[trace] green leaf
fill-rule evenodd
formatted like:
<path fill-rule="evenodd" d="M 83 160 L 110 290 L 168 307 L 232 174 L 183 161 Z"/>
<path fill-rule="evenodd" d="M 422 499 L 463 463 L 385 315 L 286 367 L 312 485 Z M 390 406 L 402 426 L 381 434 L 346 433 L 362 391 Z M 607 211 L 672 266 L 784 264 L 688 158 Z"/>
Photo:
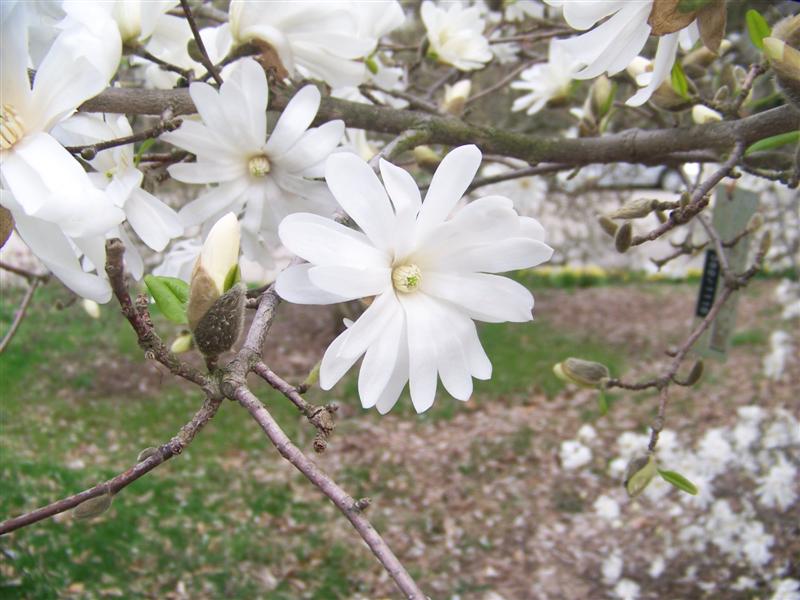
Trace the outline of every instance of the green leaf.
<path fill-rule="evenodd" d="M 145 283 L 150 293 L 153 297 L 159 309 L 166 318 L 175 323 L 180 324 L 185 324 L 188 322 L 186 312 L 189 293 L 189 289 L 188 284 L 176 278 L 147 275 L 145 278 Z"/>
<path fill-rule="evenodd" d="M 601 416 L 605 416 L 608 413 L 609 407 L 608 399 L 603 391 L 600 391 L 597 398 L 598 408 Z"/>
<path fill-rule="evenodd" d="M 682 13 L 688 13 L 702 8 L 711 2 L 711 0 L 679 0 L 677 7 L 678 11 Z"/>
<path fill-rule="evenodd" d="M 666 470 L 658 469 L 659 475 L 666 481 L 677 488 L 691 495 L 697 495 L 698 489 L 693 483 L 677 472 Z"/>
<path fill-rule="evenodd" d="M 749 9 L 746 14 L 746 20 L 749 36 L 753 44 L 760 50 L 764 49 L 763 39 L 770 36 L 771 32 L 771 28 L 762 15 L 756 9 Z"/>
<path fill-rule="evenodd" d="M 148 138 L 141 143 L 134 157 L 134 165 L 138 166 L 144 153 L 151 147 L 155 144 L 156 141 L 155 138 Z"/>
<path fill-rule="evenodd" d="M 241 280 L 241 271 L 238 264 L 231 268 L 226 276 L 223 286 L 223 294 L 230 290 L 233 286 Z"/>
<path fill-rule="evenodd" d="M 369 56 L 365 61 L 365 65 L 371 74 L 376 75 L 379 69 L 378 65 L 373 56 Z"/>
<path fill-rule="evenodd" d="M 759 140 L 747 148 L 745 155 L 749 155 L 756 152 L 770 150 L 786 145 L 800 143 L 800 131 L 794 131 L 780 134 Z"/>
<path fill-rule="evenodd" d="M 685 99 L 689 99 L 689 90 L 688 81 L 681 65 L 679 61 L 676 61 L 671 72 L 671 85 L 674 91 L 681 97 Z"/>

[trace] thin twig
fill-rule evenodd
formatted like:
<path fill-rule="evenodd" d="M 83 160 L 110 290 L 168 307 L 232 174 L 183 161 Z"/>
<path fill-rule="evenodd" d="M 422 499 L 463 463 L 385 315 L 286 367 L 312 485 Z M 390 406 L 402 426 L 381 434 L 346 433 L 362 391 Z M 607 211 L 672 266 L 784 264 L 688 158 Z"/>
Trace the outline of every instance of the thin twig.
<path fill-rule="evenodd" d="M 130 49 L 131 53 L 147 60 L 162 68 L 164 70 L 175 73 L 184 78 L 188 82 L 192 81 L 194 73 L 191 69 L 185 69 L 159 58 L 151 53 L 141 45 Z"/>
<path fill-rule="evenodd" d="M 426 596 L 381 536 L 364 515 L 360 504 L 347 493 L 296 446 L 291 441 L 257 397 L 244 386 L 240 386 L 233 395 L 258 424 L 282 456 L 294 466 L 334 504 L 350 522 L 395 582 L 406 598 L 413 600 L 426 600 Z"/>
<path fill-rule="evenodd" d="M 494 92 L 503 88 L 516 78 L 519 74 L 530 66 L 536 62 L 531 60 L 523 63 L 515 68 L 509 73 L 494 84 L 469 97 L 464 104 L 468 105 Z"/>
<path fill-rule="evenodd" d="M 471 191 L 480 187 L 506 181 L 530 176 L 541 175 L 570 169 L 574 166 L 563 164 L 542 164 L 518 169 L 496 175 L 479 178 L 474 180 L 466 190 Z"/>
<path fill-rule="evenodd" d="M 35 292 L 42 280 L 38 278 L 31 280 L 28 288 L 16 312 L 14 319 L 5 335 L 0 342 L 0 355 L 4 352 L 12 340 L 25 316 L 28 308 L 33 298 Z"/>
<path fill-rule="evenodd" d="M 153 127 L 147 130 L 127 136 L 121 137 L 81 146 L 69 146 L 65 147 L 68 152 L 75 154 L 84 155 L 87 160 L 91 160 L 96 153 L 111 148 L 121 146 L 157 137 L 166 132 L 173 131 L 179 127 L 182 122 L 182 118 L 169 118 L 163 120 Z"/>
<path fill-rule="evenodd" d="M 0 261 L 0 269 L 8 271 L 24 278 L 29 281 L 37 279 L 43 282 L 48 280 L 51 274 L 47 273 L 35 273 L 19 267 Z"/>
<path fill-rule="evenodd" d="M 215 398 L 207 397 L 203 405 L 186 425 L 169 441 L 161 446 L 149 456 L 115 477 L 86 490 L 22 515 L 0 522 L 0 536 L 74 508 L 88 500 L 109 493 L 113 495 L 171 458 L 180 454 L 189 445 L 196 435 L 211 419 L 216 413 L 222 401 L 219 397 Z"/>
<path fill-rule="evenodd" d="M 188 0 L 180 0 L 182 9 L 191 29 L 195 41 L 200 54 L 201 62 L 214 79 L 217 84 L 221 86 L 223 81 L 217 69 L 209 57 L 198 28 L 190 8 Z"/>

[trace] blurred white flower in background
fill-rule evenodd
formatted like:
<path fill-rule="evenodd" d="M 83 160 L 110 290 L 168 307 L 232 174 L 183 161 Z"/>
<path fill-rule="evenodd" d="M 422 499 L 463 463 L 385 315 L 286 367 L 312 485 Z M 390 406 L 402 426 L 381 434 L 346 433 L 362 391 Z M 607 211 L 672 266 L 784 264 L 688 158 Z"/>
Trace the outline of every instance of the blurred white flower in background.
<path fill-rule="evenodd" d="M 590 449 L 579 441 L 575 440 L 566 440 L 561 443 L 559 454 L 560 461 L 563 468 L 569 470 L 573 470 L 581 467 L 591 462 L 592 457 L 592 453 Z"/>
<path fill-rule="evenodd" d="M 449 64 L 463 71 L 481 69 L 493 58 L 488 41 L 484 35 L 485 23 L 480 14 L 480 9 L 476 6 L 465 8 L 458 2 L 448 3 L 446 9 L 436 5 L 430 0 L 422 2 L 420 15 L 426 29 L 431 51 L 439 61 Z"/>
<path fill-rule="evenodd" d="M 770 598 L 770 600 L 800 600 L 800 581 L 789 578 L 778 581 L 773 594 Z"/>
<path fill-rule="evenodd" d="M 781 379 L 784 373 L 787 362 L 792 355 L 794 348 L 790 336 L 786 331 L 778 330 L 771 333 L 770 338 L 770 349 L 768 353 L 763 359 L 763 371 L 765 376 L 769 379 L 776 381 Z"/>
<path fill-rule="evenodd" d="M 275 235 L 279 222 L 288 214 L 300 211 L 331 215 L 335 206 L 332 196 L 323 182 L 310 179 L 322 176 L 326 159 L 342 139 L 344 124 L 339 120 L 328 122 L 317 128 L 309 128 L 319 108 L 320 94 L 314 86 L 305 86 L 296 93 L 278 119 L 271 134 L 267 137 L 266 109 L 268 102 L 267 80 L 262 67 L 252 59 L 243 59 L 218 90 L 205 83 L 191 83 L 190 93 L 203 122 L 185 120 L 179 129 L 162 135 L 161 139 L 195 154 L 197 162 L 172 164 L 167 170 L 177 181 L 198 184 L 219 184 L 182 208 L 179 213 L 183 225 L 190 226 L 216 220 L 229 210 L 241 215 L 242 248 L 246 257 L 266 265 L 271 264 L 270 246 L 278 243 Z"/>
<path fill-rule="evenodd" d="M 511 89 L 526 90 L 531 92 L 515 99 L 512 106 L 512 111 L 518 111 L 525 110 L 528 115 L 535 114 L 545 107 L 548 102 L 563 100 L 568 96 L 572 82 L 580 65 L 562 46 L 551 42 L 548 55 L 548 62 L 536 64 L 521 72 L 520 79 L 511 83 Z"/>
<path fill-rule="evenodd" d="M 387 413 L 395 403 L 408 380 L 413 407 L 422 413 L 434 403 L 438 376 L 451 396 L 464 401 L 472 395 L 472 378 L 489 379 L 492 367 L 480 343 L 473 319 L 490 322 L 529 322 L 534 301 L 529 291 L 510 279 L 491 274 L 534 266 L 549 259 L 552 251 L 543 241 L 544 233 L 537 221 L 516 215 L 509 199 L 493 196 L 479 199 L 452 213 L 480 166 L 481 152 L 474 146 L 463 146 L 450 151 L 435 172 L 424 203 L 412 175 L 381 159 L 382 184 L 368 164 L 355 155 L 340 152 L 329 157 L 325 178 L 337 200 L 362 231 L 352 230 L 331 220 L 308 214 L 292 214 L 280 224 L 280 238 L 286 247 L 310 263 L 291 267 L 279 274 L 276 291 L 287 301 L 305 304 L 328 304 L 375 296 L 366 311 L 327 348 L 320 367 L 320 386 L 328 390 L 364 355 L 357 384 L 362 405 Z"/>
<path fill-rule="evenodd" d="M 770 508 L 777 508 L 784 511 L 797 501 L 797 480 L 798 472 L 796 466 L 786 459 L 785 455 L 780 454 L 777 461 L 764 476 L 759 479 L 759 486 L 756 491 L 760 503 Z"/>

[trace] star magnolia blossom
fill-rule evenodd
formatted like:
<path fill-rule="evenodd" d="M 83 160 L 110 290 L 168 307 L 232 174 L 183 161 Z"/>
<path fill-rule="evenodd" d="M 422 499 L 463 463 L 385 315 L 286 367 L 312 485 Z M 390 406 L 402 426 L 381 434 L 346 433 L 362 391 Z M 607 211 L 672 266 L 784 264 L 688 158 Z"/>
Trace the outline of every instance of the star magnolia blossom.
<path fill-rule="evenodd" d="M 572 28 L 580 30 L 590 29 L 599 21 L 608 17 L 600 25 L 581 35 L 566 39 L 553 40 L 553 44 L 559 45 L 585 67 L 574 75 L 576 79 L 589 79 L 605 73 L 612 75 L 624 69 L 635 59 L 646 43 L 651 31 L 648 21 L 653 5 L 653 0 L 634 1 L 626 0 L 596 0 L 592 2 L 581 2 L 574 0 L 545 0 L 549 5 L 562 7 L 564 18 Z M 625 102 L 631 106 L 638 106 L 645 103 L 669 74 L 675 60 L 679 40 L 683 48 L 690 48 L 699 37 L 696 21 L 679 31 L 660 36 L 652 72 L 646 79 L 637 81 L 641 85 L 646 86 Z"/>
<path fill-rule="evenodd" d="M 274 49 L 281 64 L 292 77 L 298 72 L 325 81 L 333 87 L 358 85 L 364 81 L 366 71 L 363 60 L 375 50 L 379 37 L 402 22 L 403 10 L 395 0 L 365 3 L 340 1 L 318 1 L 301 0 L 270 2 L 268 9 L 262 1 L 232 0 L 229 9 L 229 23 L 221 27 L 220 44 L 227 38 L 231 47 L 254 41 L 264 42 Z"/>
<path fill-rule="evenodd" d="M 421 18 L 425 26 L 430 47 L 440 61 L 452 65 L 461 70 L 481 69 L 493 57 L 488 41 L 484 35 L 485 21 L 481 18 L 479 6 L 464 8 L 458 3 L 449 4 L 446 10 L 435 5 L 429 0 L 425 0 L 421 6 Z"/>
<path fill-rule="evenodd" d="M 83 167 L 48 133 L 56 124 L 74 112 L 78 105 L 102 91 L 108 84 L 107 77 L 95 68 L 82 52 L 87 48 L 95 48 L 91 32 L 77 25 L 60 33 L 39 65 L 33 86 L 28 75 L 27 26 L 21 3 L 3 12 L 0 75 L 2 94 L 0 114 L 0 177 L 4 190 L 0 203 L 13 213 L 18 233 L 30 248 L 58 278 L 79 294 L 101 303 L 110 299 L 110 287 L 101 277 L 82 272 L 74 250 L 76 243 L 87 237 L 101 235 L 124 220 L 125 215 L 104 193 L 93 185 Z"/>
<path fill-rule="evenodd" d="M 191 83 L 190 93 L 203 123 L 186 119 L 178 130 L 164 134 L 161 138 L 196 155 L 197 162 L 174 164 L 167 169 L 172 177 L 188 184 L 220 184 L 184 207 L 179 214 L 184 225 L 191 226 L 214 220 L 229 211 L 242 213 L 242 246 L 246 257 L 265 263 L 269 262 L 269 254 L 264 248 L 274 237 L 281 219 L 292 212 L 305 211 L 331 215 L 335 205 L 328 189 L 322 182 L 305 179 L 323 176 L 324 161 L 341 140 L 345 125 L 339 120 L 329 122 L 317 128 L 308 129 L 319 107 L 320 94 L 316 87 L 306 86 L 297 92 L 279 118 L 271 134 L 267 139 L 266 109 L 268 102 L 268 88 L 263 68 L 252 59 L 244 59 L 226 80 L 219 91 L 204 83 Z"/>
<path fill-rule="evenodd" d="M 537 64 L 523 71 L 520 75 L 521 79 L 512 83 L 511 88 L 516 89 L 527 90 L 531 92 L 514 100 L 512 111 L 526 110 L 527 114 L 531 115 L 537 113 L 551 100 L 563 99 L 568 95 L 570 86 L 580 65 L 573 56 L 565 51 L 561 46 L 551 43 L 549 47 L 548 63 Z"/>
<path fill-rule="evenodd" d="M 134 166 L 133 144 L 127 144 L 99 152 L 89 163 L 97 171 L 88 175 L 95 185 L 106 192 L 108 199 L 124 211 L 127 222 L 140 239 L 149 247 L 156 251 L 162 251 L 171 239 L 182 234 L 183 228 L 174 210 L 142 188 L 143 173 Z M 60 124 L 57 131 L 58 138 L 67 145 L 85 145 L 133 135 L 130 124 L 124 115 L 102 117 L 97 115 L 82 114 L 73 117 Z M 143 263 L 136 245 L 132 243 L 123 228 L 115 228 L 106 235 L 120 238 L 126 243 L 126 261 L 133 277 L 139 280 L 143 274 Z M 90 258 L 94 266 L 102 268 L 104 257 L 104 237 L 100 236 L 93 245 L 95 251 Z"/>
<path fill-rule="evenodd" d="M 326 180 L 337 200 L 362 231 L 352 230 L 334 221 L 310 214 L 292 214 L 281 223 L 279 234 L 285 247 L 309 262 L 283 270 L 276 282 L 277 292 L 288 301 L 305 304 L 328 304 L 366 297 L 375 297 L 361 317 L 336 339 L 326 351 L 320 366 L 320 385 L 328 390 L 364 355 L 358 381 L 359 393 L 364 408 L 375 406 L 382 414 L 392 409 L 407 381 L 415 410 L 422 413 L 434 403 L 438 373 L 446 390 L 457 399 L 467 400 L 472 392 L 472 378 L 489 379 L 492 366 L 479 341 L 473 319 L 489 322 L 524 322 L 532 319 L 533 297 L 527 289 L 510 279 L 492 274 L 536 265 L 549 259 L 553 250 L 542 241 L 545 233 L 536 220 L 518 216 L 507 197 L 493 196 L 481 198 L 450 215 L 471 182 L 481 162 L 481 152 L 474 146 L 462 146 L 447 154 L 434 175 L 424 202 L 411 174 L 381 159 L 380 166 L 383 184 L 364 160 L 350 153 L 333 154 L 327 161 Z"/>

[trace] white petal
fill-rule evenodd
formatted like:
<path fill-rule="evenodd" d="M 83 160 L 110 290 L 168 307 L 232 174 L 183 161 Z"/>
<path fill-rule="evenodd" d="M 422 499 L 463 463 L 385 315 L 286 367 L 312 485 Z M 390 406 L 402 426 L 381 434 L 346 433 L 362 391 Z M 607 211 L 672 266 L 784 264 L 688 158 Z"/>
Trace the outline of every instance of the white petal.
<path fill-rule="evenodd" d="M 405 170 L 392 164 L 381 158 L 379 164 L 383 183 L 393 204 L 396 213 L 407 212 L 412 212 L 415 216 L 421 207 L 421 198 L 419 189 L 412 175 Z"/>
<path fill-rule="evenodd" d="M 369 348 L 366 353 L 359 372 L 358 385 L 359 396 L 364 408 L 370 408 L 376 404 L 386 389 L 396 371 L 401 347 L 407 343 L 403 335 L 405 328 L 404 318 L 396 318 L 391 320 L 373 344 Z M 404 385 L 408 375 L 407 366 L 402 380 Z"/>
<path fill-rule="evenodd" d="M 187 227 L 203 223 L 211 217 L 225 211 L 230 207 L 234 205 L 247 188 L 247 181 L 243 179 L 237 179 L 211 189 L 206 193 L 185 206 L 179 211 L 178 215 L 183 225 Z"/>
<path fill-rule="evenodd" d="M 293 96 L 280 116 L 266 144 L 265 148 L 266 154 L 277 157 L 285 153 L 299 140 L 303 133 L 311 124 L 317 112 L 320 102 L 320 93 L 316 87 L 309 85 L 304 87 Z"/>
<path fill-rule="evenodd" d="M 552 257 L 553 249 L 540 241 L 524 238 L 511 238 L 492 243 L 464 248 L 445 257 L 440 257 L 440 264 L 446 264 L 448 269 L 455 271 L 498 273 L 532 267 L 547 261 Z"/>
<path fill-rule="evenodd" d="M 111 288 L 107 281 L 97 275 L 84 272 L 72 248 L 67 239 L 56 225 L 41 220 L 28 217 L 23 214 L 15 214 L 16 228 L 21 237 L 36 256 L 68 287 L 81 296 L 99 303 L 107 303 L 111 297 Z"/>
<path fill-rule="evenodd" d="M 390 246 L 393 236 L 394 214 L 388 197 L 377 176 L 365 161 L 355 154 L 343 152 L 329 156 L 326 166 L 326 181 L 332 193 L 345 211 L 357 224 L 376 247 L 386 249 Z"/>
<path fill-rule="evenodd" d="M 307 272 L 314 266 L 308 263 L 289 267 L 279 273 L 275 284 L 277 294 L 286 301 L 298 304 L 312 304 L 317 305 L 334 304 L 346 301 L 346 299 L 324 291 L 310 282 Z"/>
<path fill-rule="evenodd" d="M 274 161 L 289 172 L 298 172 L 314 166 L 326 159 L 333 150 L 339 143 L 344 133 L 344 122 L 340 120 L 327 122 L 318 128 L 308 130 L 292 148 L 291 152 Z"/>
<path fill-rule="evenodd" d="M 344 332 L 338 336 L 325 352 L 320 367 L 320 387 L 327 391 L 333 387 L 375 340 L 392 320 L 402 318 L 397 300 L 392 292 L 378 296 L 362 315 Z"/>
<path fill-rule="evenodd" d="M 398 400 L 403 389 L 408 381 L 409 375 L 409 359 L 406 328 L 405 323 L 400 335 L 398 354 L 395 365 L 390 377 L 385 387 L 380 396 L 377 400 L 375 406 L 378 411 L 382 415 L 388 413 Z"/>
<path fill-rule="evenodd" d="M 171 239 L 183 234 L 183 227 L 177 214 L 174 210 L 145 190 L 138 188 L 133 191 L 126 204 L 125 211 L 128 222 L 142 241 L 155 251 L 162 251 Z"/>
<path fill-rule="evenodd" d="M 464 401 L 471 396 L 473 388 L 470 367 L 459 331 L 449 317 L 448 313 L 453 311 L 457 314 L 457 309 L 449 307 L 447 303 L 431 299 L 430 304 L 434 308 L 432 323 L 434 327 L 432 334 L 436 337 L 437 369 L 443 385 L 449 394 L 455 398 Z"/>
<path fill-rule="evenodd" d="M 529 217 L 520 217 L 520 233 L 525 237 L 543 242 L 545 241 L 546 235 L 544 228 L 537 220 Z"/>
<path fill-rule="evenodd" d="M 419 213 L 418 221 L 419 235 L 423 236 L 446 219 L 459 201 L 472 181 L 480 165 L 482 155 L 476 145 L 466 145 L 454 149 L 444 158 L 434 174 L 429 188 Z"/>
<path fill-rule="evenodd" d="M 420 290 L 442 300 L 446 300 L 462 308 L 473 319 L 489 322 L 524 322 L 532 320 L 533 297 L 525 287 L 508 278 L 495 275 L 479 273 L 439 273 L 426 271 L 422 278 Z"/>
<path fill-rule="evenodd" d="M 651 77 L 647 86 L 641 89 L 633 96 L 626 101 L 626 105 L 633 106 L 639 106 L 645 103 L 667 77 L 674 63 L 676 55 L 679 35 L 675 32 L 660 37 L 656 54 L 653 65 L 653 69 Z"/>
<path fill-rule="evenodd" d="M 242 178 L 247 176 L 247 166 L 243 161 L 231 162 L 211 162 L 204 161 L 193 163 L 179 163 L 168 166 L 168 171 L 171 177 L 179 181 L 186 183 L 201 184 L 233 181 L 238 178 Z"/>
<path fill-rule="evenodd" d="M 373 247 L 363 234 L 326 218 L 306 213 L 295 213 L 285 218 L 281 223 L 279 229 L 279 236 L 283 244 L 296 255 L 316 265 L 334 265 L 358 267 L 388 267 L 390 262 L 387 254 Z"/>
<path fill-rule="evenodd" d="M 432 317 L 429 303 L 430 299 L 419 293 L 401 295 L 401 303 L 406 315 L 409 361 L 409 385 L 412 402 L 416 411 L 421 413 L 429 409 L 435 400 L 437 383 L 437 370 L 436 365 L 437 351 L 435 339 L 431 336 L 432 322 Z"/>
<path fill-rule="evenodd" d="M 374 268 L 364 268 L 337 266 L 316 266 L 309 271 L 309 279 L 316 286 L 329 293 L 347 298 L 348 300 L 373 296 L 389 291 L 391 287 L 391 271 L 390 267 Z"/>

